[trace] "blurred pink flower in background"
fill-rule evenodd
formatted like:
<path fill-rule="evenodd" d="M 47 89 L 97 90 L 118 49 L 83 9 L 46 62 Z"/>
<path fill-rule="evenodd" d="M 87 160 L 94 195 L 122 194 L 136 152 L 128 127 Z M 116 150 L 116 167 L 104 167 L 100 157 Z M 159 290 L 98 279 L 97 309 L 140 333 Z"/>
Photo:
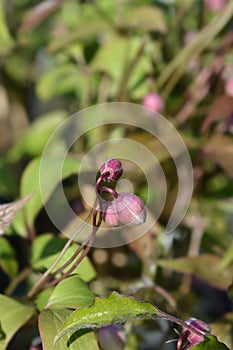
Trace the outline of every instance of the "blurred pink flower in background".
<path fill-rule="evenodd" d="M 205 7 L 209 10 L 215 12 L 219 11 L 220 10 L 225 6 L 226 2 L 226 0 L 205 0 Z"/>
<path fill-rule="evenodd" d="M 164 102 L 161 96 L 157 93 L 155 93 L 151 92 L 146 95 L 143 100 L 142 103 L 143 106 L 152 110 L 156 112 L 161 113 L 164 109 Z"/>

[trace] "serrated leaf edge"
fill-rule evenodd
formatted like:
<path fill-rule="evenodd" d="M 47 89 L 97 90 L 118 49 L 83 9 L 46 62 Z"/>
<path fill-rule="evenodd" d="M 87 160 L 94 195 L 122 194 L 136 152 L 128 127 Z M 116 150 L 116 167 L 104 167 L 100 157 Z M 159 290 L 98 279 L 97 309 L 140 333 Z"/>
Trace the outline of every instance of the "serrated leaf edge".
<path fill-rule="evenodd" d="M 148 301 L 140 301 L 131 296 L 119 294 L 119 293 L 114 291 L 111 293 L 106 297 L 107 296 L 101 297 L 96 297 L 90 305 L 76 309 L 74 312 L 81 308 L 86 308 L 90 307 L 99 299 L 105 299 L 113 297 L 113 296 L 124 297 L 130 298 L 139 303 L 147 303 L 152 305 L 150 306 L 154 307 L 154 311 L 155 309 L 154 315 L 149 313 L 145 313 L 141 315 L 138 315 L 134 317 L 130 316 L 132 317 L 127 318 L 127 322 L 130 321 L 137 319 L 142 319 L 155 318 L 159 317 L 160 311 L 160 310 L 153 305 L 153 304 Z M 60 339 L 68 333 L 71 332 L 82 329 L 89 328 L 93 329 L 96 328 L 100 328 L 109 324 L 108 323 L 100 325 L 102 326 L 94 325 L 91 323 L 85 323 L 85 324 L 70 328 L 65 330 L 59 334 L 59 331 L 58 333 L 54 340 L 53 348 L 54 347 Z M 122 323 L 124 322 L 116 319 L 114 322 L 114 318 L 112 323 Z M 67 317 L 63 324 L 66 322 L 66 321 L 73 313 Z"/>

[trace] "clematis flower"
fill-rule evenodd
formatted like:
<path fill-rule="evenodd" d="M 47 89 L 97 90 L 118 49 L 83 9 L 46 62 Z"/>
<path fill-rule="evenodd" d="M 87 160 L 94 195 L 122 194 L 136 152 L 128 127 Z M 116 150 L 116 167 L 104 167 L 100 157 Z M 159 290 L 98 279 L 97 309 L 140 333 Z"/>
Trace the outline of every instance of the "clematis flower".
<path fill-rule="evenodd" d="M 189 329 L 187 327 L 183 327 L 182 331 L 177 344 L 177 350 L 187 350 L 191 348 L 191 347 L 200 343 L 204 340 L 205 335 L 210 333 L 210 329 L 209 325 L 201 320 L 194 318 L 190 318 L 184 322 L 188 325 L 189 325 L 203 335 L 199 335 L 193 332 Z"/>

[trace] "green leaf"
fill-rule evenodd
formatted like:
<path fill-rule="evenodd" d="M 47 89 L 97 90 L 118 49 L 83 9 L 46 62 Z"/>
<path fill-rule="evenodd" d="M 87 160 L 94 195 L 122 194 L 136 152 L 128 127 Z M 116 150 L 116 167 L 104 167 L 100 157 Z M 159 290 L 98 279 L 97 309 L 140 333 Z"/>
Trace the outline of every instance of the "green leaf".
<path fill-rule="evenodd" d="M 13 228 L 13 232 L 18 235 L 24 238 L 28 238 L 28 232 L 27 228 L 25 224 L 25 216 L 23 212 L 24 211 L 20 211 L 17 215 L 15 219 L 14 220 L 11 225 Z"/>
<path fill-rule="evenodd" d="M 56 67 L 45 74 L 45 75 L 41 76 L 37 84 L 37 93 L 40 98 L 44 100 L 48 100 L 55 96 L 64 96 L 64 94 L 71 93 L 78 90 L 77 89 L 83 85 L 83 77 L 77 64 L 68 63 L 60 66 Z"/>
<path fill-rule="evenodd" d="M 162 10 L 157 7 L 148 5 L 144 5 L 140 6 L 137 6 L 130 9 L 125 17 L 124 21 L 124 25 L 131 28 L 147 30 L 148 31 L 153 31 L 166 32 L 167 29 L 166 26 L 165 18 L 163 13 Z"/>
<path fill-rule="evenodd" d="M 63 309 L 65 310 L 44 310 L 39 316 L 39 328 L 44 350 L 49 350 L 53 349 L 53 343 L 56 333 L 60 326 L 70 314 L 72 312 L 68 310 Z M 60 345 L 56 347 L 56 350 L 63 350 L 68 349 L 67 344 L 67 339 L 63 339 L 63 343 L 57 344 Z M 74 350 L 75 349 L 71 347 L 72 350 Z"/>
<path fill-rule="evenodd" d="M 124 73 L 124 69 L 126 68 L 126 65 L 130 66 L 134 60 L 139 51 L 141 47 L 142 43 L 141 39 L 135 37 L 129 41 L 128 39 L 121 36 L 114 35 L 110 35 L 109 37 L 103 44 L 99 49 L 93 60 L 91 65 L 94 70 L 106 73 L 110 77 L 113 79 L 114 85 L 114 89 L 116 89 L 118 84 Z M 151 70 L 151 63 L 146 51 L 152 50 L 152 44 L 148 43 L 146 47 L 143 55 L 141 55 L 133 72 L 129 78 L 129 82 L 128 83 L 129 87 L 133 87 L 141 79 Z"/>
<path fill-rule="evenodd" d="M 188 257 L 173 259 L 160 259 L 157 261 L 157 265 L 171 269 L 177 272 L 188 274 L 192 274 L 201 279 L 206 281 L 212 285 L 222 289 L 226 289 L 230 285 L 232 278 L 233 271 L 233 267 L 230 266 L 224 270 L 224 273 L 218 270 L 218 267 L 221 261 L 219 257 L 209 254 L 204 254 L 194 257 Z"/>
<path fill-rule="evenodd" d="M 231 350 L 224 344 L 219 342 L 215 336 L 205 336 L 205 340 L 199 344 L 191 347 L 192 350 Z"/>
<path fill-rule="evenodd" d="M 31 248 L 31 260 L 32 268 L 39 271 L 44 271 L 49 268 L 58 256 L 60 252 L 66 243 L 66 239 L 55 237 L 51 234 L 43 234 L 35 239 L 33 244 Z M 91 281 L 95 276 L 95 271 L 88 257 L 85 257 L 82 261 L 74 271 L 74 273 L 78 273 L 80 278 L 87 282 Z M 67 250 L 58 264 L 55 269 L 56 269 L 63 265 L 74 253 L 78 249 L 78 245 L 74 242 Z M 69 266 L 65 270 L 69 269 Z"/>
<path fill-rule="evenodd" d="M 41 209 L 43 205 L 43 203 L 40 192 L 40 186 L 39 179 L 41 159 L 40 158 L 36 158 L 31 161 L 24 171 L 21 181 L 21 191 L 22 197 L 30 192 L 35 191 L 35 193 L 33 197 L 30 201 L 25 207 L 25 216 L 27 223 L 29 227 L 33 227 L 34 220 L 37 215 Z M 56 186 L 59 182 L 73 174 L 78 173 L 79 163 L 77 159 L 70 156 L 66 156 L 63 163 L 62 175 L 59 173 L 58 168 L 61 164 L 61 160 L 57 158 L 43 158 L 43 169 L 47 172 L 46 177 L 43 177 L 43 185 L 42 183 L 44 196 L 43 200 L 46 201 L 48 200 L 54 190 Z"/>
<path fill-rule="evenodd" d="M 85 41 L 92 40 L 96 37 L 106 32 L 109 28 L 108 24 L 102 19 L 85 19 L 87 20 L 83 20 L 81 24 L 77 27 L 75 31 L 71 31 L 64 36 L 60 38 L 53 38 L 53 40 L 49 43 L 49 47 L 48 47 L 50 52 L 54 52 L 66 49 L 73 43 L 77 43 L 79 41 Z M 77 16 L 76 18 L 76 23 L 77 21 Z M 55 77 L 55 72 L 54 75 Z"/>
<path fill-rule="evenodd" d="M 134 319 L 149 318 L 153 318 L 159 314 L 159 310 L 149 302 L 144 302 L 138 301 L 132 297 L 126 296 L 121 295 L 116 292 L 112 292 L 108 297 L 96 297 L 92 305 L 86 307 L 82 307 L 73 312 L 67 319 L 62 326 L 59 331 L 56 337 L 55 342 L 56 342 L 66 334 L 77 330 L 89 328 L 96 328 L 108 325 L 114 323 L 123 323 Z"/>
<path fill-rule="evenodd" d="M 34 312 L 34 307 L 31 305 L 26 305 L 19 302 L 3 295 L 0 295 L 0 317 L 1 333 L 0 350 L 5 350 L 10 340 L 19 328 L 23 325 L 30 319 Z"/>
<path fill-rule="evenodd" d="M 36 296 L 35 301 L 36 306 L 39 311 L 42 311 L 45 307 L 54 289 L 54 287 L 50 287 L 42 291 Z"/>
<path fill-rule="evenodd" d="M 50 297 L 46 306 L 46 308 L 54 309 L 65 308 L 71 308 L 75 309 L 81 306 L 86 306 L 90 304 L 94 299 L 95 295 L 90 289 L 87 284 L 80 279 L 77 275 L 72 275 L 67 278 L 59 283 L 55 288 Z"/>
<path fill-rule="evenodd" d="M 71 311 L 63 309 L 64 310 L 51 310 L 49 309 L 42 312 L 39 317 L 39 327 L 40 333 L 42 340 L 43 346 L 43 350 L 52 350 L 50 349 L 59 350 L 98 350 L 99 348 L 95 336 L 94 332 L 89 332 L 91 331 L 85 332 L 76 332 L 72 337 L 66 336 L 58 343 L 53 347 L 54 339 L 58 330 L 61 326 L 69 314 L 70 315 Z"/>
<path fill-rule="evenodd" d="M 24 154 L 31 156 L 37 156 L 41 155 L 48 140 L 54 130 L 65 120 L 67 113 L 62 110 L 57 110 L 41 116 L 32 124 L 29 127 L 24 135 L 22 135 L 18 141 L 8 154 L 8 159 L 14 162 L 20 159 Z"/>
<path fill-rule="evenodd" d="M 5 237 L 0 237 L 0 266 L 5 273 L 12 278 L 16 276 L 18 269 L 18 264 L 16 259 L 14 250 Z"/>
<path fill-rule="evenodd" d="M 112 1 L 108 1 L 107 7 L 102 5 L 102 1 L 98 1 L 98 7 L 104 13 L 108 12 L 107 16 L 108 20 L 106 21 L 105 14 L 104 16 L 100 15 L 100 11 L 95 8 L 95 4 L 89 3 L 86 2 L 84 6 L 81 3 L 68 1 L 64 3 L 59 14 L 59 23 L 63 23 L 68 30 L 65 34 L 58 37 L 53 37 L 49 44 L 48 49 L 49 52 L 53 52 L 59 50 L 65 51 L 66 52 L 70 44 L 79 42 L 80 40 L 84 44 L 102 36 L 106 34 L 111 29 L 111 25 L 110 20 L 114 25 L 112 17 L 115 9 L 114 5 Z M 108 10 L 110 6 L 111 10 Z"/>

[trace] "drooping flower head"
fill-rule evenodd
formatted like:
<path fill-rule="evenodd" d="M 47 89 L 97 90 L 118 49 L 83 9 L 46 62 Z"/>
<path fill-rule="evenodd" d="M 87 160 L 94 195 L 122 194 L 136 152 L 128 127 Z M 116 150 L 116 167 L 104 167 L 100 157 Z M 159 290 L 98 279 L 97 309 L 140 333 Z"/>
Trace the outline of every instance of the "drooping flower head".
<path fill-rule="evenodd" d="M 205 335 L 210 333 L 210 329 L 209 325 L 201 320 L 194 318 L 190 318 L 184 322 L 186 323 L 186 324 L 191 326 L 200 333 L 203 335 L 199 335 L 193 332 L 189 329 L 187 327 L 183 327 L 182 331 L 177 344 L 177 350 L 187 350 L 191 348 L 191 347 L 200 343 L 204 340 Z"/>
<path fill-rule="evenodd" d="M 139 197 L 134 194 L 130 193 L 125 193 L 121 193 L 109 203 L 106 204 L 104 212 L 104 220 L 108 225 L 113 226 L 119 226 L 124 225 L 137 226 L 145 222 L 146 218 L 146 211 L 144 202 Z"/>
<path fill-rule="evenodd" d="M 146 210 L 144 202 L 139 197 L 132 193 L 119 193 L 114 189 L 110 186 L 102 184 L 102 181 L 109 183 L 116 181 L 119 179 L 123 172 L 122 163 L 117 159 L 109 159 L 100 166 L 100 176 L 96 182 L 96 189 L 98 194 L 99 204 L 102 219 L 110 226 L 120 226 L 124 225 L 137 226 L 145 222 L 146 218 Z M 113 200 L 104 200 L 101 195 L 104 192 L 106 192 L 112 196 L 113 196 Z"/>

